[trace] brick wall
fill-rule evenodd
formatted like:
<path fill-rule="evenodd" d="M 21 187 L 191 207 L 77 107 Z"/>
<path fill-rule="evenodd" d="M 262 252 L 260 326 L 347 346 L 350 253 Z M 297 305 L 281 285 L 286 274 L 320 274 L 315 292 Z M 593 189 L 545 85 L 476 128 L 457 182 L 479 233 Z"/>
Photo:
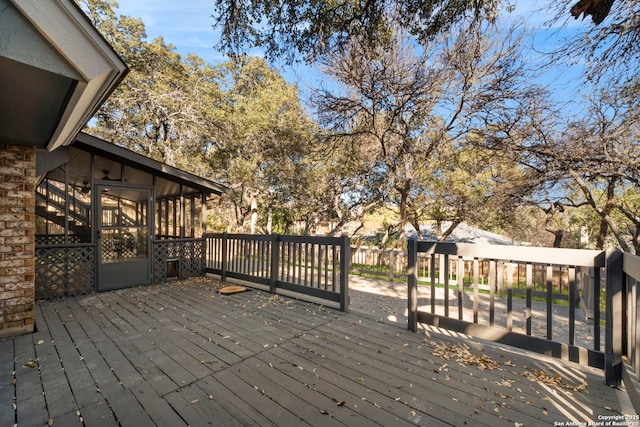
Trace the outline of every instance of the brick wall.
<path fill-rule="evenodd" d="M 34 312 L 35 304 L 34 287 L 35 273 L 34 261 L 35 253 L 35 148 L 0 143 L 0 337 L 16 335 L 33 331 L 35 322 Z"/>

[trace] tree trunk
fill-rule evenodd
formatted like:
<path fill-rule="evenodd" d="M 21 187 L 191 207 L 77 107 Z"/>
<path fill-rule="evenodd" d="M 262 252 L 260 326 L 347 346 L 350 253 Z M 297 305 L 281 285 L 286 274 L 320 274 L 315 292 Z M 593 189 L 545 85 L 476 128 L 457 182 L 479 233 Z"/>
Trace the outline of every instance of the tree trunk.
<path fill-rule="evenodd" d="M 451 224 L 442 234 L 438 239 L 439 242 L 444 242 L 448 238 L 458 225 L 462 222 L 461 219 L 457 218 L 451 222 Z"/>
<path fill-rule="evenodd" d="M 267 211 L 267 218 L 266 231 L 267 235 L 272 233 L 273 221 L 273 209 L 271 204 L 269 204 Z"/>
<path fill-rule="evenodd" d="M 411 222 L 417 233 L 418 239 L 419 241 L 423 241 L 424 239 L 424 237 L 420 229 L 420 225 L 418 220 L 418 216 L 416 215 L 412 215 Z"/>
<path fill-rule="evenodd" d="M 256 195 L 252 192 L 250 202 L 251 206 L 250 221 L 250 233 L 255 235 L 257 223 L 258 217 L 258 208 Z"/>
<path fill-rule="evenodd" d="M 548 227 L 544 230 L 554 235 L 553 247 L 556 248 L 560 248 L 564 233 L 564 230 L 560 229 L 556 229 Z"/>
<path fill-rule="evenodd" d="M 609 227 L 607 222 L 604 217 L 601 217 L 598 233 L 596 239 L 596 249 L 599 250 L 603 250 L 605 244 L 607 232 Z"/>
<path fill-rule="evenodd" d="M 408 198 L 412 180 L 409 178 L 403 182 L 403 186 L 397 189 L 400 195 L 400 203 L 399 207 L 400 213 L 400 219 L 398 225 L 398 230 L 399 234 L 398 239 L 396 243 L 396 248 L 404 248 L 406 244 L 406 236 L 405 227 L 408 221 Z"/>
<path fill-rule="evenodd" d="M 601 218 L 600 229 L 597 240 L 597 249 L 604 249 L 604 245 L 606 238 L 606 228 L 608 227 L 615 236 L 621 249 L 626 252 L 630 252 L 629 247 L 617 226 L 614 222 L 610 214 L 615 204 L 615 186 L 617 182 L 617 178 L 611 178 L 607 185 L 607 199 L 604 208 L 600 207 L 592 195 L 588 187 L 584 181 L 575 170 L 569 168 L 568 172 L 581 189 L 590 206 L 596 211 Z"/>

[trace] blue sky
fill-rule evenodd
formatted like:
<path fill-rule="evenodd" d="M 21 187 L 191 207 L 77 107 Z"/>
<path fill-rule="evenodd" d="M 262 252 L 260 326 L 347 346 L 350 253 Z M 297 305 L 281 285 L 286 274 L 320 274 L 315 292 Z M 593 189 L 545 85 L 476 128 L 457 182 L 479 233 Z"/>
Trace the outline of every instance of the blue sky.
<path fill-rule="evenodd" d="M 213 65 L 227 59 L 214 48 L 219 34 L 213 27 L 213 0 L 183 0 L 179 2 L 172 0 L 118 0 L 120 14 L 143 19 L 149 41 L 158 36 L 163 36 L 166 42 L 175 45 L 179 54 L 195 53 Z M 547 6 L 548 0 L 509 0 L 516 6 L 513 17 L 523 17 L 528 26 L 542 26 L 552 12 Z M 567 97 L 571 96 L 579 70 L 579 65 L 575 67 L 558 69 L 541 76 L 541 80 L 558 92 L 567 93 Z M 292 67 L 284 65 L 279 69 L 290 83 L 297 83 L 302 93 L 316 85 L 322 77 L 320 73 L 303 65 Z M 589 22 L 576 21 L 570 18 L 567 22 L 567 27 L 560 30 L 548 29 L 537 31 L 533 40 L 535 49 L 544 51 L 557 42 L 561 34 L 567 34 L 584 25 L 590 25 Z M 541 55 L 531 52 L 532 60 L 539 60 Z"/>
<path fill-rule="evenodd" d="M 211 16 L 213 12 L 213 0 L 183 0 L 179 2 L 172 0 L 117 0 L 119 5 L 118 13 L 136 18 L 141 18 L 145 24 L 147 36 L 149 40 L 159 36 L 163 37 L 166 43 L 170 43 L 176 46 L 178 52 L 183 56 L 189 53 L 194 53 L 213 65 L 228 59 L 214 48 L 220 34 L 213 29 L 213 20 Z M 320 78 L 320 73 L 302 65 L 294 66 L 283 66 L 280 71 L 290 83 L 297 83 L 301 91 L 308 89 Z"/>
<path fill-rule="evenodd" d="M 195 53 L 209 62 L 214 64 L 224 60 L 224 56 L 220 54 L 213 48 L 217 35 L 212 26 L 213 22 L 212 18 L 213 4 L 212 0 L 184 0 L 180 2 L 173 0 L 118 0 L 120 14 L 142 19 L 146 27 L 147 35 L 150 40 L 158 36 L 163 36 L 166 42 L 176 45 L 178 51 L 182 54 Z"/>

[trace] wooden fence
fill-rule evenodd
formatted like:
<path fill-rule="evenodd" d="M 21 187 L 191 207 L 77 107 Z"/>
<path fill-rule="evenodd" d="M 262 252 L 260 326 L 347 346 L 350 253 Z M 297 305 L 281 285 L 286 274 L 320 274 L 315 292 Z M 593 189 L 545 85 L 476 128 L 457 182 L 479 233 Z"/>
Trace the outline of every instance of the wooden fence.
<path fill-rule="evenodd" d="M 345 237 L 326 237 L 236 234 L 219 233 L 203 235 L 206 241 L 206 266 L 209 273 L 219 275 L 224 283 L 229 280 L 240 281 L 250 286 L 320 303 L 347 311 L 348 307 L 348 281 L 350 258 L 349 238 Z"/>

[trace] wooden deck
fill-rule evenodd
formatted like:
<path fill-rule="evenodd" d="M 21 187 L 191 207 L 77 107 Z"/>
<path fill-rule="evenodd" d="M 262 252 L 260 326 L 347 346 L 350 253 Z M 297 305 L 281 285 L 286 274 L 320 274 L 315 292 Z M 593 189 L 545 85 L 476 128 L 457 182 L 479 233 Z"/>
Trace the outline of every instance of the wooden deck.
<path fill-rule="evenodd" d="M 349 314 L 255 290 L 231 296 L 218 295 L 219 283 L 204 279 L 122 290 L 37 304 L 37 333 L 0 341 L 0 426 L 74 425 L 99 426 L 192 426 L 275 425 L 280 426 L 449 425 L 532 426 L 571 421 L 598 422 L 605 416 L 621 416 L 629 411 L 623 391 L 606 387 L 600 371 L 425 328 L 417 333 L 407 332 L 406 324 L 385 322 L 355 311 Z"/>

